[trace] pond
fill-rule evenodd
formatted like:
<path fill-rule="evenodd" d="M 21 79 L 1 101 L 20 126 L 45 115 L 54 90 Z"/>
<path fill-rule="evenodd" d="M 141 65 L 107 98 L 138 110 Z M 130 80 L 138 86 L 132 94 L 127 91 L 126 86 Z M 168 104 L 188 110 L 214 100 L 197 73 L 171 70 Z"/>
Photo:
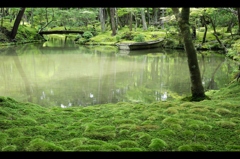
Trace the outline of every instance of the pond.
<path fill-rule="evenodd" d="M 76 44 L 71 40 L 58 40 L 54 39 L 43 43 L 26 44 L 19 46 L 11 46 L 7 47 L 1 51 L 0 56 L 1 63 L 0 66 L 0 96 L 8 96 L 23 102 L 30 102 L 45 106 L 86 106 L 99 104 L 123 102 L 149 102 L 161 101 L 164 92 L 168 100 L 173 100 L 174 98 L 191 94 L 190 89 L 191 86 L 186 54 L 183 50 L 168 50 L 160 48 L 136 51 L 120 51 L 114 46 L 83 46 Z M 219 89 L 224 86 L 232 80 L 231 72 L 237 67 L 231 60 L 216 52 L 208 52 L 207 54 L 198 52 L 198 59 L 201 72 L 202 80 L 205 90 L 214 89 Z"/>

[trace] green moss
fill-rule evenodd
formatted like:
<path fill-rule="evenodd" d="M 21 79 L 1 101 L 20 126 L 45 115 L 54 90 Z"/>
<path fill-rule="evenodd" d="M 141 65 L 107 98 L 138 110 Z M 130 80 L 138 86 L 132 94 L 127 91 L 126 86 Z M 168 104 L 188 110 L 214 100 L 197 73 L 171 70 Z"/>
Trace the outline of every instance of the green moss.
<path fill-rule="evenodd" d="M 203 133 L 199 134 L 198 135 L 197 133 L 196 138 L 202 140 L 200 141 L 205 140 L 209 139 L 209 136 Z"/>
<path fill-rule="evenodd" d="M 168 145 L 167 144 L 164 140 L 157 138 L 153 139 L 152 138 L 150 145 L 148 147 L 151 149 L 149 150 L 156 151 L 160 151 L 165 149 Z"/>
<path fill-rule="evenodd" d="M 177 117 L 187 118 L 199 120 L 207 120 L 205 121 L 209 120 L 209 118 L 205 116 L 198 114 L 179 114 L 179 116 Z"/>
<path fill-rule="evenodd" d="M 240 150 L 240 145 L 226 145 L 227 150 L 230 151 L 235 151 L 233 150 L 238 151 Z"/>
<path fill-rule="evenodd" d="M 178 131 L 182 129 L 182 126 L 179 124 L 170 124 L 169 127 L 174 130 L 178 130 Z"/>
<path fill-rule="evenodd" d="M 171 107 L 169 108 L 167 108 L 164 112 L 164 113 L 173 114 L 177 114 L 178 112 L 179 111 L 175 108 Z"/>
<path fill-rule="evenodd" d="M 107 144 L 107 142 L 105 141 L 100 140 L 96 140 L 90 139 L 91 140 L 87 140 L 83 143 L 85 144 L 94 145 L 100 145 Z"/>
<path fill-rule="evenodd" d="M 0 149 L 4 147 L 6 145 L 8 137 L 8 134 L 0 132 Z"/>
<path fill-rule="evenodd" d="M 15 151 L 17 147 L 16 145 L 9 145 L 4 147 L 3 146 L 2 151 Z"/>
<path fill-rule="evenodd" d="M 135 134 L 131 135 L 131 138 L 136 141 L 138 141 L 141 146 L 146 146 L 150 144 L 152 136 L 147 133 L 141 132 L 137 132 L 139 133 L 133 133 Z"/>
<path fill-rule="evenodd" d="M 117 129 L 126 129 L 130 130 L 135 128 L 137 126 L 134 124 L 122 124 L 118 126 Z"/>
<path fill-rule="evenodd" d="M 195 106 L 195 104 L 191 102 L 185 102 L 181 104 L 180 107 L 191 107 Z"/>
<path fill-rule="evenodd" d="M 20 151 L 26 151 L 26 145 L 27 147 L 30 141 L 31 141 L 32 137 L 28 136 L 19 136 L 21 137 L 13 138 L 11 142 L 11 143 L 17 146 L 17 149 L 15 150 Z"/>
<path fill-rule="evenodd" d="M 163 121 L 162 119 L 162 124 L 182 124 L 184 121 L 181 119 L 170 117 L 165 118 Z"/>
<path fill-rule="evenodd" d="M 128 135 L 130 132 L 130 131 L 125 129 L 121 129 L 119 132 L 119 135 L 124 136 Z"/>
<path fill-rule="evenodd" d="M 14 128 L 8 129 L 5 131 L 11 138 L 23 136 L 25 129 L 21 127 L 19 128 Z"/>
<path fill-rule="evenodd" d="M 207 149 L 208 148 L 204 145 L 199 143 L 193 143 L 195 144 L 190 144 L 190 145 L 194 152 L 195 151 L 206 151 Z"/>
<path fill-rule="evenodd" d="M 199 125 L 194 123 L 195 124 L 192 124 L 188 125 L 188 128 L 191 129 L 196 130 L 200 129 L 200 126 Z"/>
<path fill-rule="evenodd" d="M 217 121 L 216 124 L 224 128 L 230 128 L 228 129 L 234 128 L 237 124 L 233 122 L 229 121 Z"/>
<path fill-rule="evenodd" d="M 45 141 L 43 139 L 35 138 L 37 139 L 32 139 L 34 140 L 30 141 L 29 147 L 28 145 L 26 149 L 28 151 L 63 151 L 63 148 L 55 145 L 54 143 Z"/>
<path fill-rule="evenodd" d="M 209 110 L 205 108 L 192 108 L 190 109 L 186 112 L 193 113 L 204 113 L 209 112 Z"/>
<path fill-rule="evenodd" d="M 227 109 L 223 108 L 218 108 L 214 111 L 217 113 L 223 115 L 232 113 L 231 112 L 231 111 Z"/>
<path fill-rule="evenodd" d="M 93 139 L 97 139 L 106 141 L 114 139 L 116 137 L 116 133 L 112 132 L 103 132 L 105 133 L 99 132 L 86 132 L 88 133 L 83 133 L 82 135 L 89 138 Z"/>
<path fill-rule="evenodd" d="M 102 147 L 101 149 L 101 146 L 97 145 L 81 145 L 76 147 L 75 148 L 74 146 L 73 151 L 101 151 Z"/>
<path fill-rule="evenodd" d="M 207 115 L 211 118 L 221 118 L 221 115 L 217 113 L 212 112 L 209 112 L 205 114 Z"/>
<path fill-rule="evenodd" d="M 186 130 L 181 133 L 185 138 L 190 138 L 194 137 L 195 133 L 193 131 L 189 130 Z"/>
<path fill-rule="evenodd" d="M 176 135 L 175 131 L 170 129 L 166 129 L 168 128 L 160 130 L 157 134 L 161 136 L 161 135 L 166 136 L 164 135 L 168 136 L 172 136 Z"/>
<path fill-rule="evenodd" d="M 23 118 L 19 118 L 18 120 L 13 121 L 13 124 L 17 126 L 33 126 L 37 125 L 37 121 L 34 119 L 30 117 L 21 117 Z"/>
<path fill-rule="evenodd" d="M 178 147 L 178 151 L 193 151 L 192 147 L 189 145 L 183 145 Z"/>
<path fill-rule="evenodd" d="M 208 130 L 212 130 L 212 126 L 210 125 L 205 124 L 201 126 L 201 129 L 208 131 Z"/>
<path fill-rule="evenodd" d="M 1 116 L 8 117 L 10 114 L 5 111 L 1 109 L 0 112 L 0 118 Z"/>
<path fill-rule="evenodd" d="M 118 144 L 121 148 L 126 148 L 137 147 L 140 145 L 138 143 L 132 140 L 121 140 L 123 141 L 119 141 Z"/>
<path fill-rule="evenodd" d="M 106 144 L 101 145 L 102 147 L 102 151 L 117 151 L 122 150 L 120 146 L 108 143 Z"/>
<path fill-rule="evenodd" d="M 121 151 L 133 152 L 136 151 L 143 151 L 143 149 L 141 148 L 121 148 Z"/>

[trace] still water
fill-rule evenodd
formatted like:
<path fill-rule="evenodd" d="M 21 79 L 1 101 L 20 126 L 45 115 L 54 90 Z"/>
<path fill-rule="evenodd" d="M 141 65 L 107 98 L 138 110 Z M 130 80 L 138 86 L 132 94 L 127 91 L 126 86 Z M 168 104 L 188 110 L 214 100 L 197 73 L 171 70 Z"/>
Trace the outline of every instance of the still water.
<path fill-rule="evenodd" d="M 81 46 L 76 44 L 72 41 L 56 40 L 52 40 L 44 43 L 27 44 L 20 46 L 12 46 L 2 49 L 0 55 L 0 96 L 8 96 L 23 102 L 32 102 L 44 106 L 85 106 L 98 104 L 122 102 L 126 101 L 139 102 L 148 102 L 161 101 L 161 96 L 165 93 L 167 96 L 167 100 L 171 100 L 179 96 L 190 95 L 190 81 L 189 72 L 187 64 L 187 58 L 184 51 L 180 50 L 167 50 L 159 48 L 155 49 L 128 52 L 124 51 L 119 51 L 115 46 Z M 214 89 L 218 89 L 225 86 L 232 78 L 231 73 L 237 67 L 232 61 L 217 53 L 213 52 L 206 54 L 198 52 L 198 59 L 203 83 L 205 90 Z"/>

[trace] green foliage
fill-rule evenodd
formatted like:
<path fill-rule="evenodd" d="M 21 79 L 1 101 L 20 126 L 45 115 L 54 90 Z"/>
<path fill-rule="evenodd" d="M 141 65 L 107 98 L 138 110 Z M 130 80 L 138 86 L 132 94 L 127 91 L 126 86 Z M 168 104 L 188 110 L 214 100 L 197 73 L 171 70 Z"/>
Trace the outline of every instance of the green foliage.
<path fill-rule="evenodd" d="M 134 37 L 133 32 L 127 31 L 128 32 L 124 32 L 121 36 L 121 39 L 129 40 L 133 40 Z"/>
<path fill-rule="evenodd" d="M 89 31 L 87 31 L 83 33 L 82 37 L 86 39 L 91 39 L 89 38 L 93 37 L 93 34 Z"/>
<path fill-rule="evenodd" d="M 145 39 L 144 35 L 140 34 L 139 34 L 135 36 L 134 37 L 134 41 L 139 42 L 144 42 L 145 40 Z"/>

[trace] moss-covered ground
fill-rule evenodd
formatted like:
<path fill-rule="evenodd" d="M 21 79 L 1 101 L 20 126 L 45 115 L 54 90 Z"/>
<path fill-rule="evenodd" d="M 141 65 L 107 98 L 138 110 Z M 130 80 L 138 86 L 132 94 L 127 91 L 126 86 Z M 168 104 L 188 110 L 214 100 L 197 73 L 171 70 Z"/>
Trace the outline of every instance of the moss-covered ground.
<path fill-rule="evenodd" d="M 22 103 L 7 97 L 0 97 L 0 150 L 3 151 L 240 151 L 240 83 L 234 82 L 227 87 L 217 91 L 205 92 L 211 99 L 198 102 L 188 102 L 180 100 L 161 102 L 155 102 L 150 104 L 142 103 L 127 103 L 107 104 L 84 107 L 73 107 L 68 108 L 52 107 L 48 108 L 38 105 L 30 103 Z"/>

